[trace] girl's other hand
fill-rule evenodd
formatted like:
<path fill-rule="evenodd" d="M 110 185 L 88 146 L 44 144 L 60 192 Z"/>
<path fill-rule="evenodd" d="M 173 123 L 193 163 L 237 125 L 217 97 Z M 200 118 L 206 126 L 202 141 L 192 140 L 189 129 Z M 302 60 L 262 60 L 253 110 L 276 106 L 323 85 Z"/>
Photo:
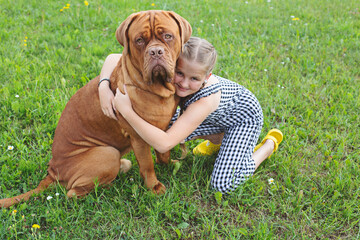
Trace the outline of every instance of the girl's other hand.
<path fill-rule="evenodd" d="M 131 101 L 128 95 L 126 90 L 126 86 L 124 84 L 124 88 L 125 94 L 122 94 L 118 88 L 116 89 L 116 93 L 115 97 L 113 101 L 113 105 L 115 106 L 116 110 L 118 110 L 123 116 L 130 111 L 133 111 Z"/>
<path fill-rule="evenodd" d="M 101 108 L 103 112 L 106 116 L 115 120 L 117 120 L 117 118 L 114 111 L 115 109 L 113 105 L 114 94 L 113 93 L 109 87 L 109 85 L 105 83 L 108 81 L 104 81 L 100 84 L 99 89 L 99 96 Z"/>

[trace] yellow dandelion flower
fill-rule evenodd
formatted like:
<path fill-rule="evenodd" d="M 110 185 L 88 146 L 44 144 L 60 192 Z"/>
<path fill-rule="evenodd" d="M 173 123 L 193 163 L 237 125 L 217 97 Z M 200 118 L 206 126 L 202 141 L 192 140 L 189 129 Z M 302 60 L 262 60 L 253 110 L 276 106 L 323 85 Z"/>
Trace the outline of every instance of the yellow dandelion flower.
<path fill-rule="evenodd" d="M 88 1 L 84 1 L 85 6 L 88 6 L 89 4 L 89 2 Z"/>
<path fill-rule="evenodd" d="M 155 3 L 152 3 L 151 6 L 155 6 Z"/>
<path fill-rule="evenodd" d="M 298 18 L 294 18 L 291 20 L 296 21 L 301 20 Z"/>
<path fill-rule="evenodd" d="M 12 213 L 15 214 L 17 213 L 17 210 L 13 210 Z"/>
<path fill-rule="evenodd" d="M 41 228 L 40 227 L 38 224 L 34 224 L 33 223 L 32 228 L 37 229 Z"/>
<path fill-rule="evenodd" d="M 24 46 L 27 46 L 26 42 L 25 44 L 24 42 Z"/>
<path fill-rule="evenodd" d="M 26 37 L 25 35 L 25 39 L 28 39 L 27 35 Z"/>
<path fill-rule="evenodd" d="M 66 7 L 62 7 L 65 9 L 69 9 L 69 7 L 67 5 Z"/>
<path fill-rule="evenodd" d="M 60 12 L 64 11 L 62 10 L 64 9 L 60 9 Z"/>
<path fill-rule="evenodd" d="M 26 38 L 25 40 L 22 41 L 27 42 Z"/>
<path fill-rule="evenodd" d="M 71 7 L 70 6 L 69 2 L 68 4 L 66 4 L 67 7 Z"/>

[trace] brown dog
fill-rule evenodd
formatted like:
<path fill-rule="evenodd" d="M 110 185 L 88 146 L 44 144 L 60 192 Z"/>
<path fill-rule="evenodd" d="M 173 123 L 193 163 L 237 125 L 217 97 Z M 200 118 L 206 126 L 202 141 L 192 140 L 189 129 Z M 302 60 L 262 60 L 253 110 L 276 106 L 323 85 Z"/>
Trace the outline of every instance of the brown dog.
<path fill-rule="evenodd" d="M 8 207 L 22 200 L 28 200 L 33 193 L 38 193 L 57 181 L 68 189 L 67 196 L 81 196 L 86 194 L 94 188 L 95 180 L 101 185 L 111 183 L 120 171 L 127 172 L 131 166 L 131 162 L 120 157 L 133 150 L 139 165 L 140 173 L 147 187 L 156 193 L 163 193 L 165 189 L 164 185 L 158 181 L 154 171 L 154 165 L 149 145 L 141 139 L 121 115 L 117 113 L 118 121 L 106 117 L 101 110 L 97 87 L 100 77 L 96 77 L 78 91 L 67 104 L 62 114 L 55 132 L 52 150 L 53 156 L 49 163 L 48 174 L 36 189 L 15 197 L 0 200 L 0 207 Z M 123 85 L 126 84 L 133 108 L 139 115 L 150 123 L 162 129 L 166 130 L 178 103 L 175 94 L 175 89 L 172 81 L 175 70 L 176 61 L 181 51 L 184 42 L 188 40 L 191 34 L 191 27 L 189 23 L 174 12 L 160 11 L 145 11 L 130 15 L 119 27 L 116 32 L 116 36 L 120 44 L 124 46 L 123 54 L 117 66 L 111 76 L 111 88 L 114 93 L 117 87 L 123 92 Z M 157 162 L 169 163 L 169 152 L 165 154 L 157 154 Z"/>

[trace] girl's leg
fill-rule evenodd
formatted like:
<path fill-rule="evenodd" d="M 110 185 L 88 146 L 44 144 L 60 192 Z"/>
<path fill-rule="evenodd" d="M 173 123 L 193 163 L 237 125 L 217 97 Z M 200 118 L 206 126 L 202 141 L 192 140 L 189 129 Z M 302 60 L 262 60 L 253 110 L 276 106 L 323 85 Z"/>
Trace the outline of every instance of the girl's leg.
<path fill-rule="evenodd" d="M 255 172 L 255 163 L 252 157 L 253 151 L 261 131 L 261 124 L 257 123 L 253 124 L 245 124 L 234 126 L 226 131 L 217 157 L 215 163 L 211 178 L 211 185 L 217 190 L 223 193 L 227 193 L 235 189 Z"/>
<path fill-rule="evenodd" d="M 271 155 L 274 149 L 274 144 L 273 140 L 269 139 L 267 139 L 265 143 L 257 150 L 254 152 L 252 156 L 255 162 L 255 169 L 257 169 L 261 163 Z"/>
<path fill-rule="evenodd" d="M 253 155 L 252 155 L 255 162 L 256 169 L 265 159 L 266 159 L 271 156 L 272 153 L 276 151 L 283 138 L 283 135 L 281 131 L 277 129 L 271 129 L 267 134 L 260 144 L 258 144 L 255 148 Z"/>

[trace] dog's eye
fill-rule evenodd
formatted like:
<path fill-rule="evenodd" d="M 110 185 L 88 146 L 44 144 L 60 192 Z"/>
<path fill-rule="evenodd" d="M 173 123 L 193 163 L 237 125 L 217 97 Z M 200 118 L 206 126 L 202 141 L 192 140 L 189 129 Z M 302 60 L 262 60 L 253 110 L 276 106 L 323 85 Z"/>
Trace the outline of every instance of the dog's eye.
<path fill-rule="evenodd" d="M 170 34 L 165 34 L 164 37 L 165 40 L 170 40 L 174 37 Z"/>
<path fill-rule="evenodd" d="M 142 45 L 144 43 L 144 39 L 140 37 L 136 39 L 136 42 L 138 45 Z"/>

